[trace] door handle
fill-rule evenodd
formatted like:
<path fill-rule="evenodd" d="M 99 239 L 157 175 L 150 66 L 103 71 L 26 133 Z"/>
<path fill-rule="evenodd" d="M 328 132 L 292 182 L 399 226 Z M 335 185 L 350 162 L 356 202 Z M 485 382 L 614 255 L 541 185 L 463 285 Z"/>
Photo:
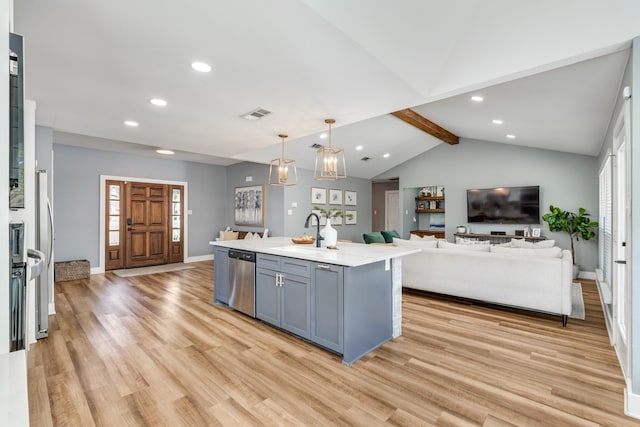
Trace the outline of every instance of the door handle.
<path fill-rule="evenodd" d="M 317 266 L 318 269 L 329 270 L 331 267 L 329 265 L 319 264 Z"/>
<path fill-rule="evenodd" d="M 619 264 L 625 265 L 626 264 L 626 260 L 614 260 L 614 263 Z"/>
<path fill-rule="evenodd" d="M 135 231 L 135 229 L 131 227 L 129 227 L 128 226 L 127 231 Z"/>

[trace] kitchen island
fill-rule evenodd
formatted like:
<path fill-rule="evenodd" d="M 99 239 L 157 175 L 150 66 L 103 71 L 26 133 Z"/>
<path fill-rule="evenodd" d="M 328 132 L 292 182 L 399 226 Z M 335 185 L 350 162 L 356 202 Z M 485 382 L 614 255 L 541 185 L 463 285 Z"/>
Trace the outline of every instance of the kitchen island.
<path fill-rule="evenodd" d="M 402 298 L 401 257 L 419 251 L 415 249 L 352 243 L 338 243 L 338 249 L 317 248 L 313 245 L 297 245 L 292 243 L 291 238 L 281 237 L 272 237 L 265 239 L 235 240 L 210 242 L 214 247 L 215 276 L 214 303 L 227 305 L 233 299 L 230 272 L 229 251 L 247 251 L 255 255 L 255 317 L 274 326 L 294 334 L 319 346 L 341 355 L 344 364 L 349 365 L 389 340 L 401 334 L 401 304 Z"/>

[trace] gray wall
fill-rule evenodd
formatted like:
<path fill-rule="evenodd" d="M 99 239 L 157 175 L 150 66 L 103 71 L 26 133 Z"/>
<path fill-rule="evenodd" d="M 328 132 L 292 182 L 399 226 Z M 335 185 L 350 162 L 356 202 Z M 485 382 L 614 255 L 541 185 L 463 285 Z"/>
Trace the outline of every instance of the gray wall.
<path fill-rule="evenodd" d="M 225 197 L 226 175 L 225 167 L 188 162 L 127 155 L 118 153 L 54 144 L 54 163 L 55 171 L 54 190 L 55 260 L 88 259 L 93 267 L 99 266 L 99 242 L 100 230 L 99 223 L 100 175 L 105 175 L 188 182 L 188 205 L 184 208 L 194 211 L 188 218 L 188 257 L 199 256 L 213 253 L 208 242 L 217 236 L 218 232 L 225 223 Z"/>
<path fill-rule="evenodd" d="M 284 198 L 283 213 L 285 220 L 285 236 L 299 236 L 305 232 L 310 235 L 314 235 L 315 230 L 311 228 L 305 230 L 304 223 L 306 218 L 316 204 L 311 202 L 311 187 L 356 191 L 357 195 L 357 206 L 317 205 L 326 209 L 334 207 L 344 210 L 357 210 L 356 225 L 345 225 L 343 219 L 343 224 L 334 227 L 337 231 L 339 239 L 351 240 L 355 242 L 363 242 L 362 233 L 371 231 L 371 181 L 367 179 L 349 177 L 345 179 L 333 181 L 319 181 L 313 179 L 313 171 L 304 169 L 298 169 L 299 185 L 286 187 L 284 191 Z M 298 207 L 292 207 L 295 202 Z M 287 213 L 291 209 L 291 216 Z"/>
<path fill-rule="evenodd" d="M 392 182 L 376 182 L 372 183 L 372 204 L 370 213 L 372 222 L 372 231 L 379 231 L 385 229 L 385 191 L 399 190 L 399 181 L 394 181 Z M 399 198 L 402 199 L 402 194 L 399 194 Z"/>
<path fill-rule="evenodd" d="M 312 234 L 304 228 L 305 219 L 312 209 L 310 190 L 312 186 L 325 188 L 357 191 L 357 224 L 336 226 L 339 239 L 348 239 L 362 243 L 362 233 L 371 230 L 371 220 L 370 216 L 371 196 L 370 181 L 366 179 L 352 178 L 335 181 L 314 181 L 313 172 L 305 169 L 298 169 L 299 185 L 285 187 L 268 185 L 268 178 L 269 166 L 255 163 L 244 162 L 227 167 L 227 200 L 233 200 L 234 191 L 236 187 L 255 185 L 265 185 L 265 228 L 270 228 L 269 236 L 298 236 L 305 232 Z M 238 230 L 247 231 L 262 231 L 263 227 L 236 226 L 233 222 L 233 207 L 230 203 L 226 210 L 226 225 Z M 251 177 L 252 181 L 248 182 L 246 177 Z M 351 208 L 342 205 L 342 209 Z M 298 207 L 293 207 L 294 202 Z"/>
<path fill-rule="evenodd" d="M 583 206 L 597 218 L 598 206 L 598 183 L 597 162 L 595 157 L 572 154 L 462 138 L 459 145 L 442 144 L 380 175 L 376 179 L 399 177 L 401 190 L 403 231 L 413 228 L 415 187 L 430 185 L 444 185 L 446 189 L 445 218 L 447 239 L 452 240 L 456 225 L 467 223 L 466 190 L 472 188 L 489 188 L 503 186 L 540 185 L 541 215 L 547 211 L 550 203 L 568 210 L 574 211 Z M 597 264 L 597 244 L 595 240 L 576 244 L 576 259 L 582 270 L 594 271 Z M 523 226 L 507 225 L 479 225 L 472 225 L 473 232 L 506 231 L 510 234 Z M 555 239 L 562 248 L 570 248 L 569 238 L 563 233 L 550 233 L 546 223 L 541 222 L 542 234 L 548 238 Z"/>
<path fill-rule="evenodd" d="M 226 171 L 227 175 L 225 217 L 225 226 L 231 226 L 234 230 L 249 231 L 258 231 L 262 232 L 264 228 L 269 228 L 269 236 L 284 236 L 284 223 L 283 208 L 284 192 L 283 187 L 268 185 L 268 181 L 269 165 L 247 162 L 243 162 L 234 165 L 228 166 Z M 233 202 L 236 187 L 253 186 L 255 185 L 264 185 L 265 190 L 264 201 L 264 227 L 235 226 L 234 222 L 234 215 Z M 247 177 L 251 177 L 252 181 L 247 181 Z"/>

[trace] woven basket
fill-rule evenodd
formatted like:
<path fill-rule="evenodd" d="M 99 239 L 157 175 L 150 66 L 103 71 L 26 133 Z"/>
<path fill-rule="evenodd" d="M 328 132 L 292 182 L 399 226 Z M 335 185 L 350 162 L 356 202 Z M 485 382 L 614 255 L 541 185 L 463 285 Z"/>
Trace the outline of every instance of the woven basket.
<path fill-rule="evenodd" d="M 90 264 L 88 260 L 72 260 L 74 261 L 58 262 L 54 263 L 54 278 L 55 282 L 76 280 L 88 278 L 90 277 Z"/>

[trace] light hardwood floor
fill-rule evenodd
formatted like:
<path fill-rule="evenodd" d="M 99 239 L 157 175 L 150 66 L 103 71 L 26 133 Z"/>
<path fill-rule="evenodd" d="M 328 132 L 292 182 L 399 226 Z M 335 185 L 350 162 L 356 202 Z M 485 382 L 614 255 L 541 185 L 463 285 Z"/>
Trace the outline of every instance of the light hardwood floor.
<path fill-rule="evenodd" d="M 110 272 L 83 280 L 56 284 L 56 315 L 50 318 L 50 337 L 32 346 L 29 355 L 29 397 L 31 426 L 200 426 L 402 425 L 483 426 L 530 425 L 570 426 L 575 425 L 640 426 L 640 421 L 623 416 L 623 379 L 605 329 L 597 291 L 592 281 L 582 281 L 587 312 L 585 321 L 571 319 L 564 330 L 559 317 L 496 308 L 405 292 L 403 299 L 403 334 L 349 367 L 343 366 L 339 357 L 226 308 L 212 305 L 213 269 L 210 263 L 198 263 L 196 269 L 121 279 Z"/>

